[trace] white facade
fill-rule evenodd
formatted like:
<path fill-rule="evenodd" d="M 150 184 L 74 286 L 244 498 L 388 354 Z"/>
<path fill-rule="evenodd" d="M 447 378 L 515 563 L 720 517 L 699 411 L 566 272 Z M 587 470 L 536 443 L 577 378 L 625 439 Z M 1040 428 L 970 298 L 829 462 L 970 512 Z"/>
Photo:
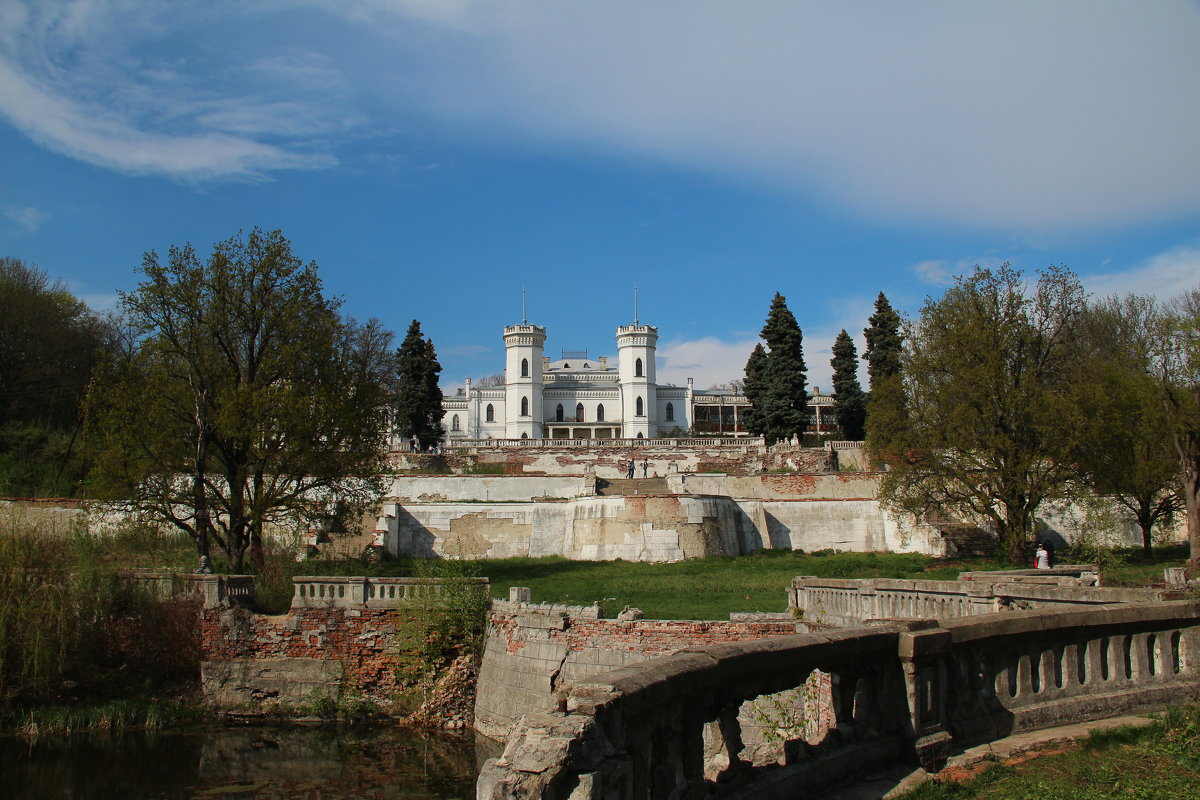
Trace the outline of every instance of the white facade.
<path fill-rule="evenodd" d="M 635 324 L 616 328 L 617 364 L 604 357 L 590 358 L 586 351 L 562 352 L 558 361 L 545 356 L 546 328 L 528 324 L 504 327 L 505 356 L 504 385 L 476 388 L 469 379 L 457 394 L 445 396 L 443 421 L 448 441 L 476 439 L 622 439 L 655 438 L 675 433 L 724 436 L 747 436 L 741 417 L 748 404 L 744 396 L 730 391 L 695 389 L 691 377 L 685 386 L 658 385 L 656 374 L 657 327 Z M 809 429 L 819 433 L 830 429 L 832 397 L 816 392 L 810 399 L 815 423 Z"/>
<path fill-rule="evenodd" d="M 523 324 L 504 328 L 505 358 L 504 385 L 475 389 L 469 379 L 456 395 L 448 395 L 443 402 L 447 439 L 508 439 L 653 438 L 671 430 L 690 431 L 693 390 L 690 378 L 687 387 L 660 386 L 656 382 L 656 359 L 657 327 L 645 325 L 621 326 L 616 332 L 618 357 L 616 365 L 606 357 L 590 358 L 586 352 L 566 353 L 556 361 L 544 355 L 546 329 L 542 326 Z"/>

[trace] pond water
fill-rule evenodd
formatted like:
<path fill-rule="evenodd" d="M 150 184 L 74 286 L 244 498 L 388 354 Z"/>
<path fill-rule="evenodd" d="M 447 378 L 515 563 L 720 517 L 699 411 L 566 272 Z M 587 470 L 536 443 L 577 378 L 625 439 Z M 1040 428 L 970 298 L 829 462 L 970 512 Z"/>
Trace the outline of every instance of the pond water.
<path fill-rule="evenodd" d="M 478 758 L 495 754 L 487 742 L 431 735 L 392 728 L 326 729 L 250 727 L 188 732 L 168 732 L 113 735 L 93 734 L 27 741 L 11 737 L 0 738 L 0 794 L 8 800 L 42 800 L 46 798 L 89 800 L 328 800 L 347 798 L 434 800 L 473 800 Z"/>

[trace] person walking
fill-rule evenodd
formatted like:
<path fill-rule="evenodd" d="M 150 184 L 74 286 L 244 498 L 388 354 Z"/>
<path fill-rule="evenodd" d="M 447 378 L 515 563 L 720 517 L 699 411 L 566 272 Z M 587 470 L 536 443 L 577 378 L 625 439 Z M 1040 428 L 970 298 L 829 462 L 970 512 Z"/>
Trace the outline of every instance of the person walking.
<path fill-rule="evenodd" d="M 627 466 L 627 479 L 632 479 L 634 476 L 635 466 L 635 462 L 633 459 L 629 459 Z"/>
<path fill-rule="evenodd" d="M 642 473 L 644 478 L 648 477 L 648 459 L 644 458 L 642 465 Z"/>

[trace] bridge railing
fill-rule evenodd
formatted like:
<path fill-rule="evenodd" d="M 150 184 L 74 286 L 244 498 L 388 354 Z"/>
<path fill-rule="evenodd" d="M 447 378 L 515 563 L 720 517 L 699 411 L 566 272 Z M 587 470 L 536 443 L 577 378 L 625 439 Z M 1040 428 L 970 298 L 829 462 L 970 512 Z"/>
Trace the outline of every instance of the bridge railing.
<path fill-rule="evenodd" d="M 559 712 L 526 716 L 509 740 L 502 757 L 485 765 L 476 788 L 479 800 L 698 800 L 715 797 L 762 800 L 793 798 L 873 768 L 904 761 L 938 770 L 951 751 L 1019 731 L 1147 709 L 1200 697 L 1200 602 L 1177 601 L 1154 604 L 1098 606 L 1079 610 L 1008 612 L 935 622 L 919 621 L 697 648 L 606 673 L 571 688 L 560 697 Z M 754 764 L 743 757 L 741 707 L 756 698 L 775 698 L 778 719 L 793 719 L 811 706 L 802 693 L 814 669 L 829 675 L 831 717 L 819 742 L 791 735 L 783 722 L 775 732 L 790 737 L 777 764 Z"/>

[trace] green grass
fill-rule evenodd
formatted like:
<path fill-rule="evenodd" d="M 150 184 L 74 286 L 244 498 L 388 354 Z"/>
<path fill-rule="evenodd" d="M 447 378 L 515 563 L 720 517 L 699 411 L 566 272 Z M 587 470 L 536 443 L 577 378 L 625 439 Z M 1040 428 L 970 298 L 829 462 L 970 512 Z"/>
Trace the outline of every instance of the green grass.
<path fill-rule="evenodd" d="M 976 778 L 960 783 L 929 783 L 903 796 L 904 800 L 1115 800 L 1191 800 L 1200 796 L 1200 705 L 1173 709 L 1152 725 L 1141 727 L 1126 727 L 1093 734 L 1078 747 L 1060 754 L 1044 756 L 1012 766 L 993 766 Z"/>
<path fill-rule="evenodd" d="M 1163 568 L 1184 566 L 1188 557 L 1188 550 L 1186 544 L 1154 547 L 1152 555 L 1146 556 L 1141 548 L 1124 548 L 1114 549 L 1112 553 L 1114 559 L 1102 567 L 1102 584 L 1108 586 L 1138 586 L 1163 582 Z"/>

